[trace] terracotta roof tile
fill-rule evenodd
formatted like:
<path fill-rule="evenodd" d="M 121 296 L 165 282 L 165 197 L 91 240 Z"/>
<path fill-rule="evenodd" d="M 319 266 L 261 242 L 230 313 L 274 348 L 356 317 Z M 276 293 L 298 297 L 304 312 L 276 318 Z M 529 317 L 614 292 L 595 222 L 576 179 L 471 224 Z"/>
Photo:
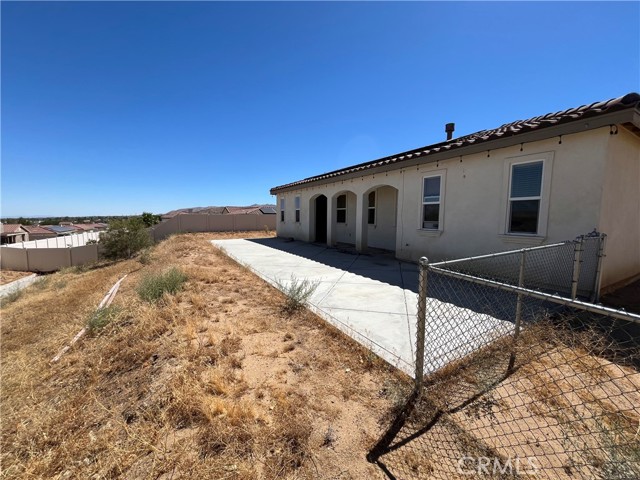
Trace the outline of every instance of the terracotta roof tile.
<path fill-rule="evenodd" d="M 483 130 L 472 134 L 390 156 L 348 167 L 272 188 L 269 193 L 273 194 L 280 190 L 310 183 L 382 166 L 401 162 L 413 158 L 424 157 L 436 153 L 450 151 L 467 146 L 491 141 L 501 138 L 513 136 L 581 119 L 589 118 L 616 111 L 632 108 L 640 108 L 640 93 L 630 93 L 624 96 L 613 99 L 572 108 L 554 113 L 549 113 L 528 119 L 515 121 L 490 130 Z"/>
<path fill-rule="evenodd" d="M 9 234 L 20 233 L 22 230 L 22 226 L 19 224 L 2 224 L 1 227 L 1 232 L 5 234 Z"/>
<path fill-rule="evenodd" d="M 30 234 L 50 234 L 54 233 L 49 230 L 37 225 L 26 225 L 22 227 L 22 228 L 28 232 Z"/>

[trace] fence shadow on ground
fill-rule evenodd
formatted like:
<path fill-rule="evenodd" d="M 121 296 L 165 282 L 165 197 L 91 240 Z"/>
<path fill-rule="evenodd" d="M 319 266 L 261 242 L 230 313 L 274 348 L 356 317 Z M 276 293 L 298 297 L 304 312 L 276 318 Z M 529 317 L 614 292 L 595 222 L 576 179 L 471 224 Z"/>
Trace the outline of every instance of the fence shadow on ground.
<path fill-rule="evenodd" d="M 452 478 L 520 478 L 535 474 L 535 478 L 562 479 L 586 479 L 597 478 L 640 479 L 640 324 L 577 311 L 548 316 L 524 328 L 514 350 L 510 338 L 504 337 L 426 377 L 420 397 L 414 393 L 397 413 L 388 430 L 367 456 L 391 479 Z M 516 360 L 510 370 L 512 352 Z"/>

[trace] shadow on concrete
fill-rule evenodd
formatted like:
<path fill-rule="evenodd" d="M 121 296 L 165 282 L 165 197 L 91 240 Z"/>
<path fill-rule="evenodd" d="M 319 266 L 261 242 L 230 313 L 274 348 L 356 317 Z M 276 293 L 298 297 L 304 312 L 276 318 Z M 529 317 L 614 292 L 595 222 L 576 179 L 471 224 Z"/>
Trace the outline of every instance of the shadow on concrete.
<path fill-rule="evenodd" d="M 418 293 L 418 268 L 416 264 L 399 260 L 395 258 L 393 253 L 373 250 L 363 253 L 357 252 L 353 246 L 347 245 L 340 245 L 335 247 L 274 237 L 274 238 L 247 239 L 247 241 L 252 242 L 313 261 L 318 263 L 405 289 Z"/>

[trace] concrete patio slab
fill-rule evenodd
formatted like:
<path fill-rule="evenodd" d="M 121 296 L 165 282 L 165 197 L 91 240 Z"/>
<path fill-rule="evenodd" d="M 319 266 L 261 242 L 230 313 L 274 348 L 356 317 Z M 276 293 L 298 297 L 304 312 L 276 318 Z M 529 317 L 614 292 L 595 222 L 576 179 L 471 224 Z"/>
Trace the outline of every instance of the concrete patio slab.
<path fill-rule="evenodd" d="M 309 309 L 410 376 L 414 376 L 415 364 L 414 353 L 416 328 L 418 273 L 418 265 L 400 261 L 389 255 L 358 254 L 352 250 L 335 248 L 277 238 L 253 239 L 212 240 L 212 244 L 277 288 L 289 286 L 293 279 L 307 279 L 318 284 L 309 301 Z M 511 331 L 513 324 L 433 299 L 428 302 L 438 302 L 448 309 L 460 309 L 460 321 L 456 326 L 443 324 L 440 318 L 427 318 L 426 334 L 430 345 L 425 354 L 425 373 L 436 370 L 452 360 L 468 354 L 479 346 L 476 334 L 479 330 L 500 336 Z"/>

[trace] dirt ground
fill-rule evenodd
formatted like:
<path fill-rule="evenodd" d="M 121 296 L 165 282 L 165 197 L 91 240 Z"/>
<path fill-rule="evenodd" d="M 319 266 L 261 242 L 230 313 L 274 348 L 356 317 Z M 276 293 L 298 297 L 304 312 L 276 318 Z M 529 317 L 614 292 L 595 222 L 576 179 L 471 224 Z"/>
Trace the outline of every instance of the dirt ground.
<path fill-rule="evenodd" d="M 312 478 L 343 479 L 382 478 L 381 470 L 364 459 L 410 388 L 407 378 L 304 309 L 292 314 L 283 311 L 285 296 L 213 248 L 208 239 L 265 235 L 259 234 L 196 234 L 173 236 L 138 259 L 49 274 L 12 303 L 3 305 L 1 326 L 2 402 L 2 478 L 105 478 L 160 479 L 193 478 L 239 479 Z M 183 290 L 154 304 L 142 301 L 135 291 L 142 277 L 175 265 L 189 276 Z M 113 305 L 111 322 L 78 342 L 57 364 L 49 361 L 84 326 L 109 288 L 127 273 Z"/>
<path fill-rule="evenodd" d="M 483 478 L 566 478 L 637 478 L 640 473 L 640 385 L 638 337 L 630 325 L 615 323 L 618 341 L 614 345 L 588 327 L 594 319 L 582 319 L 581 327 L 540 322 L 523 331 L 515 351 L 510 338 L 501 339 L 428 377 L 422 398 L 373 465 L 365 458 L 397 415 L 412 386 L 407 378 L 305 309 L 286 313 L 286 296 L 225 256 L 207 241 L 213 238 L 260 237 L 264 233 L 196 234 L 173 236 L 137 259 L 70 269 L 44 277 L 1 308 L 1 478 L 266 479 L 472 478 L 477 459 L 498 459 L 498 470 Z M 138 291 L 142 279 L 176 266 L 188 277 L 184 289 L 153 304 L 141 300 Z M 95 328 L 53 365 L 50 361 L 95 314 L 97 305 L 110 287 L 127 273 L 103 328 Z M 517 358 L 514 371 L 505 376 L 512 350 Z M 527 462 L 514 471 L 511 460 Z"/>
<path fill-rule="evenodd" d="M 0 270 L 0 285 L 4 285 L 12 282 L 19 279 L 27 276 L 32 275 L 32 272 L 25 272 L 6 270 Z"/>

